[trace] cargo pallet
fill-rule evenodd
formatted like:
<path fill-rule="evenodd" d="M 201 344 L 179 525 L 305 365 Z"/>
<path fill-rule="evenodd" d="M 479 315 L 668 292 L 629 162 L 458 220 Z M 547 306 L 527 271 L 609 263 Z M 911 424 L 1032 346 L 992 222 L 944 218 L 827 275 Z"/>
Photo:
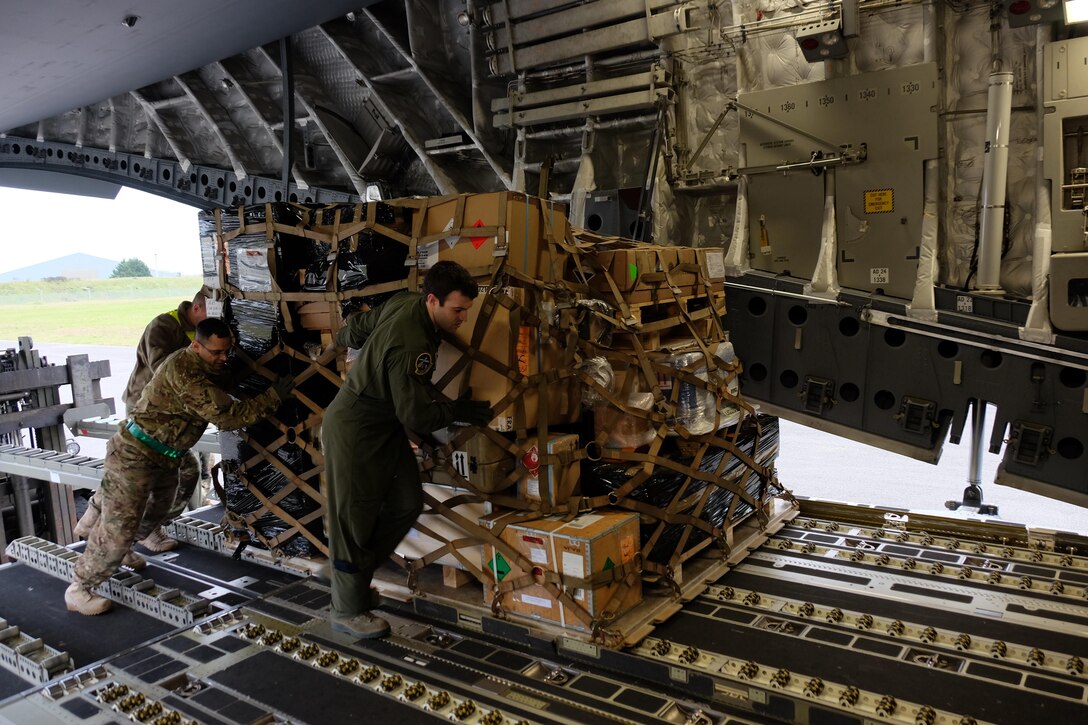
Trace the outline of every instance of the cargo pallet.
<path fill-rule="evenodd" d="M 597 643 L 613 649 L 635 646 L 653 631 L 654 627 L 678 612 L 685 603 L 695 598 L 798 515 L 798 505 L 783 498 L 776 498 L 769 501 L 766 524 L 761 527 L 753 516 L 733 529 L 731 550 L 726 556 L 716 556 L 709 552 L 689 559 L 675 577 L 675 586 L 660 581 L 657 586 L 644 586 L 642 602 L 614 620 L 603 632 L 604 637 L 559 626 L 543 620 L 508 614 L 498 617 L 513 626 L 533 631 L 538 637 L 549 639 L 563 638 Z M 432 565 L 419 571 L 417 580 L 410 586 L 396 576 L 397 572 L 388 566 L 380 569 L 376 576 L 376 584 L 384 595 L 409 603 L 418 613 L 434 615 L 436 607 L 445 608 L 446 614 L 453 622 L 477 621 L 482 618 L 496 618 L 491 608 L 483 604 L 482 587 L 475 584 L 454 588 L 447 585 L 445 567 Z"/>

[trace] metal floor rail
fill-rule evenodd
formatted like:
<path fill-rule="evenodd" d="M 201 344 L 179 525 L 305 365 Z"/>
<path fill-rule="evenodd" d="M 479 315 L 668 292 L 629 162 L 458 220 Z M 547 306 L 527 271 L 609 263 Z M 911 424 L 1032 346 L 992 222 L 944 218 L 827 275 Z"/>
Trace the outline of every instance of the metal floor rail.
<path fill-rule="evenodd" d="M 153 580 L 126 569 L 119 569 L 110 578 L 95 588 L 95 592 L 115 602 L 134 609 L 174 626 L 189 625 L 210 612 L 210 602 L 202 597 L 188 595 L 177 588 L 157 585 Z M 65 581 L 73 581 L 75 565 L 81 554 L 51 542 L 32 536 L 17 539 L 9 544 L 6 552 L 11 558 Z"/>
<path fill-rule="evenodd" d="M 83 419 L 71 425 L 72 429 L 76 435 L 102 439 L 109 439 L 117 432 L 119 424 L 125 421 L 125 417 L 114 415 L 112 416 Z M 199 453 L 210 453 L 219 454 L 218 430 L 213 426 L 209 426 L 201 438 L 192 450 Z"/>
<path fill-rule="evenodd" d="M 0 450 L 0 472 L 82 488 L 97 489 L 102 481 L 104 461 L 98 458 L 69 454 L 71 453 L 9 445 L 1 445 Z"/>

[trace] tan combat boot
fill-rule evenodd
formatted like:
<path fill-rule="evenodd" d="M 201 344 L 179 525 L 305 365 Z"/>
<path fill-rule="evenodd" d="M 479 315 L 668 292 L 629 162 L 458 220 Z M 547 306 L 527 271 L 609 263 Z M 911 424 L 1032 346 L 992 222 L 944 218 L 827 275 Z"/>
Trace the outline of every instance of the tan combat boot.
<path fill-rule="evenodd" d="M 161 553 L 175 549 L 178 545 L 178 541 L 167 536 L 167 535 L 162 527 L 158 527 L 146 537 L 138 542 L 143 547 L 155 553 Z"/>
<path fill-rule="evenodd" d="M 122 560 L 121 564 L 126 567 L 135 571 L 140 571 L 146 568 L 148 563 L 143 557 L 133 551 L 129 551 Z"/>
<path fill-rule="evenodd" d="M 386 620 L 369 612 L 363 612 L 350 618 L 331 617 L 330 625 L 333 630 L 364 639 L 378 638 L 386 636 L 390 633 L 390 625 Z"/>
<path fill-rule="evenodd" d="M 64 596 L 66 605 L 68 610 L 77 613 L 90 616 L 98 615 L 109 610 L 112 604 L 111 600 L 97 595 L 86 588 L 79 582 L 73 582 L 67 589 Z"/>
<path fill-rule="evenodd" d="M 100 516 L 100 510 L 92 497 L 88 500 L 88 504 L 84 514 L 77 523 L 73 530 L 73 534 L 77 537 L 84 538 L 88 538 Z"/>

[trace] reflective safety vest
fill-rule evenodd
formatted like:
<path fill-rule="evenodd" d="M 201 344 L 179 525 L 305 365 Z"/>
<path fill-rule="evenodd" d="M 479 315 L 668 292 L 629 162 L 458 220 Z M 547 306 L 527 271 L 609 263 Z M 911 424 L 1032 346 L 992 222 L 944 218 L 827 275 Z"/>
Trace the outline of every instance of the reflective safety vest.
<path fill-rule="evenodd" d="M 176 308 L 165 314 L 167 314 L 174 318 L 178 323 L 179 327 L 183 327 L 179 314 L 178 310 Z M 189 337 L 190 342 L 195 341 L 195 330 L 191 330 L 186 332 L 188 339 Z"/>

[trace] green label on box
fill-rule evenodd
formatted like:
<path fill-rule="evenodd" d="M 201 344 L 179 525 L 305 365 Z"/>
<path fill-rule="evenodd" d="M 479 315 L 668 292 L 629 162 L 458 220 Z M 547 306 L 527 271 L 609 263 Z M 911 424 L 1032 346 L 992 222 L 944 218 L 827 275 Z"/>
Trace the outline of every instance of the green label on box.
<path fill-rule="evenodd" d="M 638 275 L 638 269 L 637 264 L 629 263 L 628 267 L 629 269 L 629 274 L 631 282 L 636 282 Z"/>
<path fill-rule="evenodd" d="M 608 556 L 602 570 L 608 571 L 616 566 L 609 556 Z"/>
<path fill-rule="evenodd" d="M 492 560 L 488 562 L 488 566 L 495 574 L 498 581 L 502 581 L 509 574 L 511 567 L 501 554 L 496 553 Z"/>

